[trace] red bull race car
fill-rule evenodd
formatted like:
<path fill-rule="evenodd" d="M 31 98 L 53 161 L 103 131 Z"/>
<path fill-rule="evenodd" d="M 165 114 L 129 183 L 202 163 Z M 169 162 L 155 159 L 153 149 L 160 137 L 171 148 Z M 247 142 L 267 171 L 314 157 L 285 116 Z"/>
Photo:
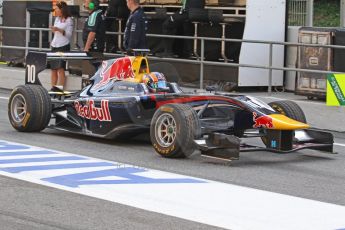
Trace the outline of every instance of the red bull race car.
<path fill-rule="evenodd" d="M 25 85 L 18 86 L 13 90 L 8 103 L 8 115 L 11 125 L 17 130 L 23 132 L 38 132 L 48 127 L 63 131 L 111 139 L 123 136 L 130 137 L 146 132 L 150 133 L 152 145 L 156 152 L 162 156 L 171 158 L 188 157 L 197 149 L 205 156 L 229 160 L 238 159 L 240 152 L 264 150 L 285 153 L 307 148 L 333 153 L 333 138 L 332 134 L 311 129 L 307 123 L 302 109 L 295 103 L 290 101 L 278 101 L 267 104 L 249 96 L 216 92 L 194 93 L 187 93 L 182 90 L 177 83 L 165 81 L 170 72 L 151 71 L 146 55 L 140 54 L 102 61 L 102 65 L 90 79 L 90 83 L 84 88 L 77 92 L 68 92 L 62 90 L 58 92 L 49 92 L 40 84 L 39 73 L 45 69 L 49 60 L 60 59 L 94 59 L 86 53 L 49 53 L 29 52 L 26 61 L 26 68 Z M 254 137 L 261 138 L 263 144 L 259 146 L 245 144 L 245 139 Z"/>

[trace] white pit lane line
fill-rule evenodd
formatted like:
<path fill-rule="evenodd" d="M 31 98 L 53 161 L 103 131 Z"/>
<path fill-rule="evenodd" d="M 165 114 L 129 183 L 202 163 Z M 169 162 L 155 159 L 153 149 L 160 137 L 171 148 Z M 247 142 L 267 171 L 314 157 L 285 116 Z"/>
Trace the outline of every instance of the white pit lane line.
<path fill-rule="evenodd" d="M 151 211 L 219 227 L 230 229 L 337 229 L 345 229 L 345 206 L 337 205 L 270 192 L 197 178 L 155 170 L 146 169 L 135 166 L 46 149 L 0 140 L 0 175 L 18 179 L 55 188 Z"/>

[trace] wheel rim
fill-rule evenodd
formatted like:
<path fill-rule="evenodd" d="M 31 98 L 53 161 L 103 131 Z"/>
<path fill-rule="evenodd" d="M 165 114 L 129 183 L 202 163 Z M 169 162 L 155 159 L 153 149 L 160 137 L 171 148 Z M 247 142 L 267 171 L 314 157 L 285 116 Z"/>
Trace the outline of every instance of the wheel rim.
<path fill-rule="evenodd" d="M 157 142 L 163 147 L 168 147 L 174 143 L 176 137 L 177 129 L 176 122 L 173 116 L 169 114 L 165 113 L 165 114 L 160 115 L 157 120 L 155 128 Z"/>
<path fill-rule="evenodd" d="M 14 121 L 18 123 L 22 122 L 24 119 L 27 113 L 27 106 L 26 101 L 23 95 L 22 94 L 18 94 L 14 96 L 11 103 L 11 116 Z"/>

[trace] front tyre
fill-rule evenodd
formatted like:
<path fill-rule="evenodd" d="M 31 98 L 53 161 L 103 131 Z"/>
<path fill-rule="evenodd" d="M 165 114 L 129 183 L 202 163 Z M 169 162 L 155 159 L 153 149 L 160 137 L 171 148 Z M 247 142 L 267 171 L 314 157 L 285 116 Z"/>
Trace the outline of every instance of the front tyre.
<path fill-rule="evenodd" d="M 11 124 L 16 130 L 24 132 L 38 132 L 42 130 L 46 127 L 50 120 L 52 107 L 48 92 L 41 86 L 37 85 L 20 85 L 13 90 L 10 97 L 8 105 L 8 114 L 9 120 Z"/>
<path fill-rule="evenodd" d="M 303 111 L 300 106 L 296 103 L 292 101 L 284 100 L 280 101 L 278 101 L 270 102 L 269 104 L 273 109 L 281 114 L 282 114 L 297 121 L 299 121 L 303 123 L 306 123 L 306 117 Z"/>
<path fill-rule="evenodd" d="M 272 107 L 275 111 L 290 118 L 303 123 L 307 123 L 307 120 L 305 115 L 301 107 L 296 103 L 292 101 L 286 100 L 283 100 L 279 101 L 274 101 L 267 104 Z M 262 136 L 264 137 L 261 137 L 263 143 L 267 146 L 269 145 L 268 140 L 266 136 Z M 266 133 L 266 131 L 264 130 L 262 131 Z"/>
<path fill-rule="evenodd" d="M 171 158 L 184 158 L 190 156 L 195 151 L 196 147 L 194 139 L 199 137 L 201 132 L 200 121 L 196 113 L 191 106 L 184 104 L 168 104 L 159 108 L 155 113 L 151 121 L 150 134 L 152 144 L 156 152 L 164 157 Z"/>

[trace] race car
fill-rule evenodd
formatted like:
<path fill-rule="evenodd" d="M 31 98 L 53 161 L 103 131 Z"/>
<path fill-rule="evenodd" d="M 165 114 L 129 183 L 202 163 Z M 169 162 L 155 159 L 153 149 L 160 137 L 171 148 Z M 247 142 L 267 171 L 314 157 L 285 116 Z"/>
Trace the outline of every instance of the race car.
<path fill-rule="evenodd" d="M 38 132 L 48 127 L 58 130 L 103 138 L 133 137 L 144 132 L 149 132 L 152 145 L 156 152 L 164 157 L 173 158 L 189 157 L 197 148 L 203 156 L 228 160 L 238 159 L 240 152 L 265 150 L 282 153 L 286 153 L 306 148 L 333 153 L 333 135 L 329 133 L 311 129 L 306 122 L 306 118 L 301 108 L 295 103 L 291 101 L 278 101 L 267 104 L 253 97 L 212 91 L 201 93 L 185 93 L 176 82 L 166 82 L 169 72 L 163 73 L 156 70 L 151 73 L 148 60 L 144 53 L 137 50 L 136 55 L 102 61 L 102 65 L 90 79 L 90 83 L 84 88 L 76 92 L 49 92 L 41 85 L 38 74 L 46 68 L 47 61 L 55 59 L 94 59 L 88 53 L 49 53 L 29 52 L 26 59 L 26 70 L 25 85 L 19 85 L 12 91 L 8 105 L 8 115 L 11 125 L 17 130 L 23 132 Z M 254 146 L 246 144 L 245 139 L 254 137 L 261 138 L 263 145 Z"/>

